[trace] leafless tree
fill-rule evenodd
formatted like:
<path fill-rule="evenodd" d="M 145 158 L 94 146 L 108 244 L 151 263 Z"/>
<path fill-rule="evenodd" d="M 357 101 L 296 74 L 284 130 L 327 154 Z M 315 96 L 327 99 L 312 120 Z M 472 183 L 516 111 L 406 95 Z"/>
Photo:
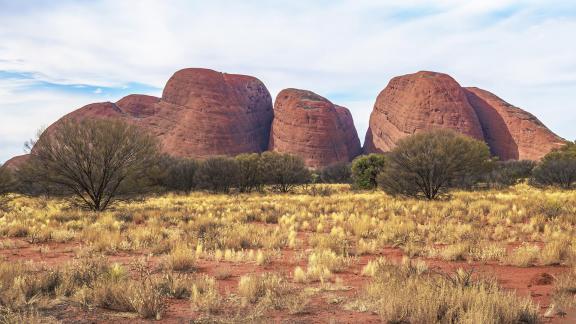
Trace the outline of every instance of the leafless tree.
<path fill-rule="evenodd" d="M 121 121 L 104 119 L 80 120 L 69 119 L 46 131 L 34 142 L 28 144 L 30 149 L 30 159 L 28 164 L 23 167 L 19 173 L 46 185 L 50 192 L 70 197 L 73 202 L 91 210 L 100 211 L 105 210 L 116 200 L 141 192 L 146 186 L 147 173 L 153 168 L 158 156 L 158 145 L 156 139 L 136 126 L 127 124 Z"/>

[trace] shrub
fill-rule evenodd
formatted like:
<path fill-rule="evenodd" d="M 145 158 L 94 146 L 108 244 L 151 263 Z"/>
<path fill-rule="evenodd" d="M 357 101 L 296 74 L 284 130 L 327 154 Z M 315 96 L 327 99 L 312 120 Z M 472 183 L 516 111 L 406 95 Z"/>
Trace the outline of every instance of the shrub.
<path fill-rule="evenodd" d="M 377 177 L 379 173 L 383 170 L 386 163 L 385 155 L 380 154 L 368 154 L 370 155 L 360 156 L 353 160 L 351 167 L 351 174 L 353 183 L 356 188 L 361 189 L 373 189 L 377 187 Z"/>
<path fill-rule="evenodd" d="M 538 166 L 534 169 L 533 176 L 533 182 L 538 185 L 559 187 L 563 189 L 569 189 L 573 188 L 576 182 L 576 143 L 569 143 L 559 149 L 554 150 L 546 155 Z"/>
<path fill-rule="evenodd" d="M 232 188 L 238 185 L 239 171 L 238 163 L 234 159 L 226 157 L 211 157 L 201 162 L 195 176 L 195 180 L 199 188 L 208 190 L 212 192 L 220 192 L 225 193 L 229 192 L 231 188 Z"/>
<path fill-rule="evenodd" d="M 427 132 L 419 133 L 400 140 L 388 157 L 388 162 L 384 170 L 378 177 L 378 181 L 382 189 L 387 193 L 393 195 L 399 195 L 432 200 L 445 193 L 451 188 L 456 187 L 475 178 L 484 172 L 488 164 L 490 153 L 486 144 L 476 140 L 449 130 L 440 129 Z"/>
<path fill-rule="evenodd" d="M 161 180 L 162 185 L 169 190 L 185 192 L 187 193 L 195 189 L 196 185 L 195 176 L 199 166 L 199 162 L 192 159 L 187 159 L 165 158 L 166 169 Z"/>
<path fill-rule="evenodd" d="M 0 209 L 3 205 L 5 200 L 5 195 L 14 189 L 14 181 L 12 173 L 6 166 L 0 165 Z"/>
<path fill-rule="evenodd" d="M 529 179 L 532 175 L 533 170 L 536 166 L 536 162 L 528 160 L 515 161 L 511 160 L 509 161 L 499 162 L 495 162 L 491 171 L 486 176 L 486 180 L 489 185 L 493 187 L 506 187 L 514 185 L 524 179 Z"/>
<path fill-rule="evenodd" d="M 31 150 L 29 162 L 19 169 L 19 174 L 33 182 L 44 183 L 51 193 L 70 198 L 73 203 L 97 211 L 103 211 L 120 196 L 127 196 L 147 188 L 147 172 L 156 164 L 158 147 L 157 140 L 137 127 L 117 120 L 92 119 L 78 120 L 69 119 L 64 121 L 55 128 L 43 133 L 36 142 L 27 144 Z"/>
<path fill-rule="evenodd" d="M 291 191 L 295 186 L 307 183 L 310 181 L 311 174 L 300 157 L 288 154 L 282 154 L 274 152 L 264 152 L 261 156 L 262 169 L 264 173 L 265 183 L 273 186 L 274 190 L 285 193 Z"/>
<path fill-rule="evenodd" d="M 170 269 L 176 271 L 186 272 L 193 271 L 195 268 L 196 256 L 195 251 L 188 247 L 181 245 L 177 245 L 171 252 L 168 257 L 168 261 Z"/>
<path fill-rule="evenodd" d="M 351 183 L 352 177 L 351 164 L 346 162 L 339 162 L 325 167 L 320 170 L 320 181 L 324 183 Z"/>
<path fill-rule="evenodd" d="M 215 278 L 204 275 L 196 280 L 192 287 L 191 301 L 193 308 L 213 314 L 217 313 L 223 310 L 221 306 L 223 302 L 222 297 L 219 292 L 217 288 Z"/>
<path fill-rule="evenodd" d="M 262 168 L 261 158 L 260 154 L 256 153 L 252 153 L 248 154 L 241 154 L 235 157 L 239 169 L 238 186 L 240 192 L 251 192 L 255 190 L 259 190 L 261 191 L 264 184 L 264 174 Z"/>
<path fill-rule="evenodd" d="M 379 314 L 383 321 L 390 323 L 535 323 L 539 322 L 538 307 L 528 299 L 517 297 L 514 293 L 501 290 L 494 281 L 472 279 L 471 273 L 461 270 L 449 275 L 426 271 L 408 263 L 401 265 L 395 265 L 385 261 L 377 261 L 371 265 L 371 269 L 365 269 L 364 273 L 374 277 L 364 290 L 364 296 L 351 306 L 374 311 Z"/>

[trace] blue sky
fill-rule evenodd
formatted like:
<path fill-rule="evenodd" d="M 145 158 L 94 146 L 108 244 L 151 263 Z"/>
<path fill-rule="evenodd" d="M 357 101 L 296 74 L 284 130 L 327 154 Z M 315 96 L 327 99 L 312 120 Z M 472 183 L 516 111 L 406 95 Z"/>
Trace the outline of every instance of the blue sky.
<path fill-rule="evenodd" d="M 23 143 L 34 136 L 37 130 L 50 124 L 66 113 L 92 102 L 114 101 L 129 93 L 161 94 L 161 89 L 173 72 L 185 67 L 204 67 L 226 72 L 253 75 L 263 80 L 274 97 L 282 88 L 294 87 L 311 90 L 351 109 L 362 141 L 375 98 L 393 76 L 424 70 L 433 70 L 450 74 L 464 86 L 478 86 L 491 91 L 513 104 L 532 112 L 554 131 L 570 140 L 576 139 L 576 111 L 573 103 L 576 93 L 576 2 L 556 0 L 540 1 L 527 0 L 439 1 L 384 1 L 380 0 L 320 1 L 187 1 L 183 0 L 23 1 L 0 0 L 0 162 L 23 152 Z"/>

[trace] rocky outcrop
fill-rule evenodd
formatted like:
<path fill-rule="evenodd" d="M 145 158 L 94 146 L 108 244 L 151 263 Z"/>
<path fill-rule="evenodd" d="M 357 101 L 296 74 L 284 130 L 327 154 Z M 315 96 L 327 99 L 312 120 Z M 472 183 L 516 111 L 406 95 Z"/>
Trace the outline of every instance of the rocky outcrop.
<path fill-rule="evenodd" d="M 254 77 L 221 73 L 206 69 L 185 69 L 175 73 L 168 82 L 163 92 L 162 98 L 142 95 L 129 95 L 116 102 L 95 103 L 83 107 L 62 118 L 118 118 L 130 123 L 140 125 L 159 138 L 162 150 L 166 153 L 175 156 L 197 158 L 204 158 L 216 155 L 234 155 L 250 152 L 261 152 L 267 149 L 273 113 L 271 96 L 263 83 Z M 57 121 L 48 130 L 58 125 Z"/>
<path fill-rule="evenodd" d="M 538 160 L 553 149 L 562 146 L 566 141 L 555 134 L 546 127 L 540 120 L 530 113 L 508 103 L 488 91 L 472 87 L 470 88 L 465 88 L 469 101 L 477 113 L 483 127 L 485 139 L 494 153 L 503 159 Z"/>
<path fill-rule="evenodd" d="M 350 112 L 346 108 L 334 105 L 328 100 L 310 91 L 295 89 L 285 89 L 278 94 L 274 106 L 274 115 L 269 145 L 269 149 L 277 152 L 294 154 L 302 157 L 307 165 L 315 168 L 329 165 L 338 162 L 349 161 L 361 153 L 360 142 Z"/>
<path fill-rule="evenodd" d="M 384 152 L 393 149 L 396 142 L 402 138 L 420 131 L 436 128 L 448 128 L 481 140 L 483 139 L 482 128 L 474 110 L 467 100 L 466 93 L 454 79 L 445 74 L 424 71 L 413 74 L 396 77 L 391 80 L 388 85 L 378 96 L 370 117 L 369 128 L 365 140 L 365 149 L 366 153 Z"/>
<path fill-rule="evenodd" d="M 28 161 L 29 155 L 30 154 L 23 154 L 25 155 L 20 155 L 12 157 L 12 158 L 5 162 L 2 166 L 12 170 L 18 169 L 21 166 Z"/>
<path fill-rule="evenodd" d="M 365 137 L 364 151 L 368 153 L 390 151 L 399 139 L 417 132 L 437 128 L 447 128 L 486 142 L 494 155 L 502 160 L 517 159 L 538 160 L 551 150 L 562 145 L 565 141 L 550 131 L 533 115 L 509 104 L 489 92 L 476 88 L 463 88 L 452 78 L 446 74 L 425 71 L 393 78 L 385 89 L 379 94 L 370 118 L 369 128 Z"/>

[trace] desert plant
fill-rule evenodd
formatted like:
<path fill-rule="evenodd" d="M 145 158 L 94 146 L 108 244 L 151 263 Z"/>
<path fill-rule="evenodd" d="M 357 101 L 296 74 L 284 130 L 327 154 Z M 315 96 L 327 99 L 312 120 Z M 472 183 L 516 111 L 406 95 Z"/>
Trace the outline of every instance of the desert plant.
<path fill-rule="evenodd" d="M 556 186 L 565 189 L 572 189 L 576 183 L 576 143 L 567 143 L 566 145 L 559 149 L 554 150 L 546 155 L 534 170 L 533 175 L 533 182 L 538 185 L 547 186 Z"/>
<path fill-rule="evenodd" d="M 307 183 L 310 181 L 310 172 L 306 167 L 302 158 L 288 154 L 282 154 L 274 152 L 265 152 L 261 155 L 262 171 L 264 174 L 266 184 L 271 184 L 276 191 L 285 193 L 291 191 L 295 186 Z"/>
<path fill-rule="evenodd" d="M 52 193 L 70 197 L 74 203 L 95 211 L 103 211 L 120 197 L 125 197 L 146 188 L 145 183 L 141 180 L 146 179 L 148 169 L 154 165 L 157 155 L 157 142 L 154 137 L 144 132 L 139 128 L 117 120 L 81 120 L 67 119 L 53 129 L 46 130 L 35 142 L 29 143 L 30 153 L 30 161 L 19 170 L 19 174 L 26 178 L 46 184 L 53 189 Z"/>
<path fill-rule="evenodd" d="M 238 188 L 240 192 L 251 192 L 255 190 L 261 191 L 264 184 L 265 176 L 262 167 L 261 159 L 260 154 L 256 153 L 249 153 L 245 154 L 241 154 L 235 157 L 236 163 L 237 161 L 239 171 L 238 172 L 239 176 L 238 181 Z"/>
<path fill-rule="evenodd" d="M 532 175 L 533 169 L 537 166 L 536 162 L 529 160 L 522 160 L 518 161 L 510 160 L 511 161 L 495 162 L 492 169 L 485 177 L 488 184 L 492 187 L 496 187 L 498 188 L 511 186 L 516 184 L 523 179 L 529 179 Z"/>
<path fill-rule="evenodd" d="M 231 188 L 236 187 L 238 183 L 239 173 L 238 163 L 233 158 L 221 157 L 212 157 L 202 161 L 197 171 L 196 170 L 195 180 L 199 188 L 208 190 L 212 192 L 220 192 L 225 193 L 229 192 Z"/>
<path fill-rule="evenodd" d="M 165 171 L 160 181 L 163 186 L 169 190 L 180 191 L 188 193 L 196 187 L 195 175 L 199 167 L 199 162 L 192 159 L 178 159 L 170 157 L 164 157 L 164 163 Z"/>
<path fill-rule="evenodd" d="M 419 133 L 400 140 L 388 157 L 388 162 L 383 172 L 379 175 L 378 180 L 381 188 L 386 192 L 392 195 L 399 195 L 432 200 L 445 193 L 451 188 L 459 186 L 463 180 L 469 181 L 484 172 L 490 157 L 489 149 L 485 143 L 476 140 L 449 130 L 441 129 Z"/>
<path fill-rule="evenodd" d="M 359 189 L 373 189 L 377 187 L 377 175 L 383 170 L 386 163 L 386 159 L 384 155 L 380 154 L 368 154 L 370 155 L 360 156 L 353 160 L 351 167 L 351 175 L 354 186 Z"/>
<path fill-rule="evenodd" d="M 351 183 L 352 177 L 351 164 L 346 162 L 338 162 L 325 167 L 320 170 L 320 178 L 321 182 L 326 183 Z"/>
<path fill-rule="evenodd" d="M 0 208 L 2 208 L 8 199 L 7 198 L 7 194 L 14 189 L 14 185 L 15 185 L 13 176 L 11 171 L 6 166 L 2 165 L 0 165 Z"/>

